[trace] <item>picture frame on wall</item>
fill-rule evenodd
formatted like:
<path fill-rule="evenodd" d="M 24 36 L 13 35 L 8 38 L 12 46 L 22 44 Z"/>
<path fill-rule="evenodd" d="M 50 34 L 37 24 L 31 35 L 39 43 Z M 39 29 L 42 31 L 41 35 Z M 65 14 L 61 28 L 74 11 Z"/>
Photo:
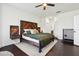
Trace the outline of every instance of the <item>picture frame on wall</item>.
<path fill-rule="evenodd" d="M 15 25 L 10 25 L 10 37 L 11 39 L 15 39 L 19 38 L 19 26 Z"/>

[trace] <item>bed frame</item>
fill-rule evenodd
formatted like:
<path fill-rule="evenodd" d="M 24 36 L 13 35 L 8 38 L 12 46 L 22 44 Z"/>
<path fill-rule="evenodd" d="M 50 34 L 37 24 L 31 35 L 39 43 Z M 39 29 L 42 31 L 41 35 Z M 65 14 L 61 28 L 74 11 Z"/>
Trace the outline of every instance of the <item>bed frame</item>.
<path fill-rule="evenodd" d="M 37 29 L 40 33 L 40 27 L 38 27 L 38 24 L 34 22 L 30 22 L 21 20 L 20 23 L 20 42 L 24 41 L 23 40 L 22 36 L 23 30 L 24 29 Z M 41 42 L 40 41 L 38 45 L 40 45 L 38 47 L 39 49 L 39 53 L 42 52 L 42 48 L 44 47 L 41 46 Z"/>

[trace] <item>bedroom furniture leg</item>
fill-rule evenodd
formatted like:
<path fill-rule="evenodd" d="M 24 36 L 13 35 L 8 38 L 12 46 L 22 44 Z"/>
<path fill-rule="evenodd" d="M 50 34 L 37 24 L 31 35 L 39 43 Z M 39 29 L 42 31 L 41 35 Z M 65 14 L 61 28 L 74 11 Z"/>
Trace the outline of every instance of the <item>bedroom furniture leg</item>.
<path fill-rule="evenodd" d="M 39 42 L 39 53 L 43 52 L 42 51 L 41 42 Z"/>
<path fill-rule="evenodd" d="M 22 42 L 22 38 L 20 38 L 20 42 Z"/>
<path fill-rule="evenodd" d="M 22 42 L 22 40 L 19 41 Z"/>

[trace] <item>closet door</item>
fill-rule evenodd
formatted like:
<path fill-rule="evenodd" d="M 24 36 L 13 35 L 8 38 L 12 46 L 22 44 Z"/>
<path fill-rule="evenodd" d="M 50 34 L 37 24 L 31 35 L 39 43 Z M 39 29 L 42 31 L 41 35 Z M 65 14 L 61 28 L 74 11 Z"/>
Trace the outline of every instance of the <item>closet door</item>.
<path fill-rule="evenodd" d="M 79 15 L 75 16 L 74 17 L 74 44 L 79 46 Z"/>

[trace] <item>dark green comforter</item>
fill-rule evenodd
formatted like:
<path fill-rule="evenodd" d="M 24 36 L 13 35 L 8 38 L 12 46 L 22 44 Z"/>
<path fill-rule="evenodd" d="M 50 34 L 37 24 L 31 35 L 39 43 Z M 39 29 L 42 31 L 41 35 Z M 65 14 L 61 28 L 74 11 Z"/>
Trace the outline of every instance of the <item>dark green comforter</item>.
<path fill-rule="evenodd" d="M 27 36 L 33 38 L 37 40 L 39 40 L 39 42 L 40 42 L 42 46 L 44 46 L 48 44 L 55 39 L 52 39 L 55 37 L 51 34 L 47 33 L 39 33 L 37 34 L 24 34 L 24 36 Z"/>

